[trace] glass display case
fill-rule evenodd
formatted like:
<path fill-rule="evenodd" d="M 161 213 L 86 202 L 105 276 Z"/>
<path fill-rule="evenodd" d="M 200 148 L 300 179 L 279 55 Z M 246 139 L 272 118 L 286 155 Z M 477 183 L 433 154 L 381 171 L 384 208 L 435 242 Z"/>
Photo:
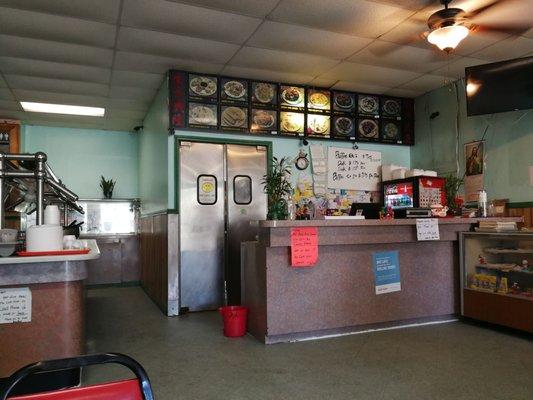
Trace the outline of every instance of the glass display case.
<path fill-rule="evenodd" d="M 519 232 L 463 232 L 460 239 L 461 273 L 461 305 L 462 315 L 468 317 L 527 331 L 533 333 L 533 233 Z"/>

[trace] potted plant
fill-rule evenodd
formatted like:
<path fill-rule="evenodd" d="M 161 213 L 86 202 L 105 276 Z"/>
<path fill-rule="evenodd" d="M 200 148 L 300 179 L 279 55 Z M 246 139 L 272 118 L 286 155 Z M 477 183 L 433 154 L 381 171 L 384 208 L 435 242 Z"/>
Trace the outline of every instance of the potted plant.
<path fill-rule="evenodd" d="M 102 176 L 101 175 L 100 187 L 102 190 L 105 199 L 111 199 L 113 194 L 113 191 L 116 183 L 117 182 L 112 179 L 107 180 Z"/>
<path fill-rule="evenodd" d="M 292 194 L 293 190 L 290 180 L 291 171 L 290 170 L 290 163 L 288 157 L 284 157 L 279 160 L 275 157 L 273 157 L 271 170 L 264 176 L 262 182 L 264 190 L 268 197 L 268 210 L 267 219 L 272 220 L 284 220 L 288 218 L 288 210 L 286 197 Z"/>
<path fill-rule="evenodd" d="M 446 176 L 445 181 L 446 203 L 450 211 L 450 215 L 457 215 L 461 208 L 463 202 L 457 195 L 460 188 L 464 184 L 464 179 L 458 177 L 451 174 Z"/>

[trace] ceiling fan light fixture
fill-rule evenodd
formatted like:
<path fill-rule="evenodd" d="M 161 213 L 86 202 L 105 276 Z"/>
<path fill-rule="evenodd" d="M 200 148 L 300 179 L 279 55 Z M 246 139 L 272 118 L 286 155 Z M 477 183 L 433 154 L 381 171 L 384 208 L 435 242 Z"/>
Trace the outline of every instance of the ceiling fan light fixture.
<path fill-rule="evenodd" d="M 428 42 L 436 46 L 440 49 L 448 52 L 456 48 L 462 40 L 466 38 L 469 34 L 469 30 L 466 26 L 462 25 L 450 25 L 446 26 L 443 26 L 435 29 L 430 32 L 427 38 Z"/>

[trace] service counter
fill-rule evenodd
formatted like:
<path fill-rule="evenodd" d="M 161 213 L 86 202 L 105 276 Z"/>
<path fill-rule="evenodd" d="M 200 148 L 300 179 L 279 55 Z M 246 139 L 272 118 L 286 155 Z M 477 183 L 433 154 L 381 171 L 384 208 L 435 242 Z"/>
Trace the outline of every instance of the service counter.
<path fill-rule="evenodd" d="M 91 251 L 84 255 L 23 257 L 14 256 L 0 259 L 0 378 L 8 376 L 20 368 L 30 363 L 43 360 L 76 356 L 84 353 L 84 296 L 83 283 L 87 276 L 87 262 L 99 258 L 100 252 L 95 240 L 85 240 Z M 24 322 L 9 322 L 16 310 L 20 310 L 17 318 L 22 318 Z"/>
<path fill-rule="evenodd" d="M 445 218 L 439 220 L 440 239 L 435 241 L 417 241 L 416 220 L 405 219 L 389 220 L 326 220 L 304 221 L 258 221 L 259 232 L 258 241 L 242 243 L 243 304 L 249 307 L 248 329 L 252 335 L 267 344 L 355 332 L 364 330 L 435 321 L 449 320 L 458 314 L 460 306 L 458 232 L 471 231 L 479 219 Z M 297 227 L 318 227 L 318 261 L 313 267 L 299 268 L 291 267 L 290 253 L 291 229 Z M 373 253 L 398 250 L 402 290 L 390 293 L 376 294 L 373 261 Z M 504 218 L 508 221 L 521 221 L 520 218 Z"/>

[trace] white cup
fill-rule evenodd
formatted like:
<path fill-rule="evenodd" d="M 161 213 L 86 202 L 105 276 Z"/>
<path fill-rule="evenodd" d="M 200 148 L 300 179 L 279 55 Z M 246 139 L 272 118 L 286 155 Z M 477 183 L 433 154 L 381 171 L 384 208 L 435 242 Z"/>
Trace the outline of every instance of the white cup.
<path fill-rule="evenodd" d="M 60 223 L 60 216 L 59 207 L 56 205 L 47 205 L 44 211 L 44 224 L 49 225 L 59 225 Z"/>

